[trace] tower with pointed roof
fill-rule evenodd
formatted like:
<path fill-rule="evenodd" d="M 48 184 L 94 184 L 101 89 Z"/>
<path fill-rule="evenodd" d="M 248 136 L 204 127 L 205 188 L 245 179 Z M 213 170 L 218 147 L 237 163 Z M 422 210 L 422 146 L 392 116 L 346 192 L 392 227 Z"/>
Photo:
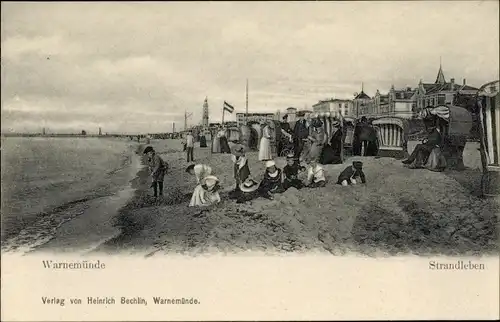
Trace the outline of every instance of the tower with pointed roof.
<path fill-rule="evenodd" d="M 416 96 L 417 112 L 428 106 L 452 105 L 454 103 L 455 97 L 458 92 L 464 93 L 467 95 L 474 95 L 478 89 L 466 84 L 465 78 L 462 85 L 455 83 L 455 79 L 451 78 L 449 82 L 447 82 L 443 72 L 442 64 L 440 58 L 440 64 L 436 79 L 434 83 L 425 83 L 421 79 L 416 90 Z"/>
<path fill-rule="evenodd" d="M 204 129 L 208 129 L 209 125 L 209 115 L 208 102 L 208 98 L 206 97 L 203 104 L 203 113 L 202 122 L 202 126 Z"/>
<path fill-rule="evenodd" d="M 354 111 L 356 115 L 356 117 L 366 115 L 372 114 L 374 105 L 373 103 L 373 99 L 364 92 L 364 83 L 362 83 L 361 90 L 360 94 L 356 94 L 355 98 L 353 99 L 353 103 Z"/>
<path fill-rule="evenodd" d="M 446 82 L 442 68 L 441 58 L 440 61 L 440 65 L 436 79 L 435 84 L 445 84 Z"/>

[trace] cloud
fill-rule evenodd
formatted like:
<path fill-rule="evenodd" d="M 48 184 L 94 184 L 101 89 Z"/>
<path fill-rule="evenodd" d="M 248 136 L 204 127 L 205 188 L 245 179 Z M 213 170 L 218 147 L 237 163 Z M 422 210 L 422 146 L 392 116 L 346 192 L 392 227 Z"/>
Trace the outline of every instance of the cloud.
<path fill-rule="evenodd" d="M 96 128 L 99 124 L 113 131 L 169 131 L 175 121 L 181 129 L 185 111 L 193 112 L 192 123 L 201 121 L 203 99 L 208 96 L 211 121 L 220 120 L 223 100 L 231 102 L 239 112 L 245 109 L 245 82 L 249 79 L 249 111 L 282 110 L 289 106 L 304 107 L 328 97 L 349 98 L 362 87 L 371 95 L 378 89 L 385 93 L 390 87 L 415 86 L 421 78 L 427 81 L 434 81 L 441 55 L 446 78 L 465 79 L 476 87 L 498 77 L 499 66 L 498 2 L 317 2 L 301 3 L 295 2 L 113 3 L 2 3 L 2 79 L 2 124 L 14 129 L 39 130 L 41 120 L 54 129 L 68 130 L 68 126 Z"/>

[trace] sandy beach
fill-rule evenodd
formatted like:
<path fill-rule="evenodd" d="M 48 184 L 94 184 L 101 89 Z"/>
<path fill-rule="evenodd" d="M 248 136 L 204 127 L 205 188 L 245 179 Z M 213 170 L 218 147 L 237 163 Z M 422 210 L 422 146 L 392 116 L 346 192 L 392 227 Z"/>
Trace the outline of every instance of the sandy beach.
<path fill-rule="evenodd" d="M 121 229 L 121 234 L 96 248 L 95 252 L 139 254 L 146 256 L 157 256 L 170 253 L 192 254 L 258 251 L 273 254 L 285 252 L 326 252 L 337 255 L 353 252 L 372 255 L 392 255 L 401 253 L 462 255 L 467 254 L 483 254 L 498 251 L 498 224 L 499 200 L 478 198 L 481 174 L 479 169 L 477 144 L 469 142 L 463 157 L 467 170 L 460 172 L 450 171 L 438 173 L 423 169 L 415 170 L 404 168 L 400 161 L 389 158 L 354 157 L 363 161 L 368 184 L 348 187 L 343 187 L 335 184 L 338 173 L 353 160 L 340 165 L 325 165 L 328 183 L 325 188 L 296 190 L 292 188 L 272 200 L 258 199 L 246 204 L 239 204 L 227 199 L 227 192 L 234 187 L 230 154 L 210 154 L 210 148 L 195 148 L 195 162 L 209 164 L 221 181 L 223 189 L 221 204 L 205 209 L 187 207 L 195 184 L 195 178 L 184 172 L 187 163 L 179 141 L 171 140 L 166 141 L 158 140 L 150 143 L 169 164 L 170 169 L 165 179 L 165 198 L 156 204 L 151 197 L 150 180 L 146 168 L 141 169 L 133 183 L 136 193 L 115 219 L 115 225 Z M 260 180 L 264 170 L 263 164 L 257 160 L 257 152 L 247 153 L 252 176 Z M 281 168 L 286 162 L 278 157 L 277 164 Z M 145 147 L 138 144 L 138 151 Z"/>

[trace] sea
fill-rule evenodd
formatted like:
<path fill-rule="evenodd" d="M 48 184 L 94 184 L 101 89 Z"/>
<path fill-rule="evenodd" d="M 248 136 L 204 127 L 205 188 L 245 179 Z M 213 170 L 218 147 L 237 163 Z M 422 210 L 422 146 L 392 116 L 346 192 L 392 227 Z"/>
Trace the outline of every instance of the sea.
<path fill-rule="evenodd" d="M 107 206 L 106 213 L 111 218 L 132 197 L 130 183 L 141 166 L 135 151 L 137 143 L 123 138 L 59 138 L 37 137 L 2 137 L 1 146 L 1 232 L 2 250 L 14 250 L 21 247 L 30 249 L 44 244 L 52 239 L 58 227 L 71 220 L 80 216 L 94 217 L 96 212 L 103 210 L 95 206 L 96 200 L 100 200 L 99 205 Z M 110 209 L 110 204 L 115 209 Z"/>

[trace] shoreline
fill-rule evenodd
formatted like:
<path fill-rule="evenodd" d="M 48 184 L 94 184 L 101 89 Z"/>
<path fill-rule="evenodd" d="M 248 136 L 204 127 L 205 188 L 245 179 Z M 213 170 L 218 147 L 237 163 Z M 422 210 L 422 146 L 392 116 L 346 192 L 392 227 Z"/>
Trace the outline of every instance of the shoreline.
<path fill-rule="evenodd" d="M 129 145 L 122 155 L 130 161 L 127 166 L 115 169 L 107 174 L 113 174 L 123 171 L 129 172 L 121 174 L 126 180 L 125 185 L 119 186 L 112 192 L 92 198 L 83 198 L 58 207 L 47 215 L 50 219 L 45 219 L 43 215 L 32 225 L 25 227 L 21 232 L 6 240 L 2 247 L 2 253 L 16 252 L 24 254 L 46 252 L 75 252 L 82 253 L 91 250 L 119 233 L 112 223 L 119 209 L 132 197 L 134 189 L 131 185 L 131 175 L 137 173 L 140 163 Z"/>
<path fill-rule="evenodd" d="M 121 208 L 117 214 L 115 223 L 120 230 L 120 233 L 112 239 L 108 240 L 92 251 L 92 253 L 115 253 L 126 249 L 128 244 L 132 241 L 140 237 L 148 223 L 140 213 L 145 212 L 158 216 L 170 206 L 174 212 L 177 205 L 191 211 L 195 209 L 189 208 L 184 204 L 190 200 L 191 193 L 184 193 L 174 185 L 168 176 L 171 178 L 174 171 L 179 170 L 172 161 L 167 156 L 177 155 L 182 152 L 177 149 L 172 149 L 158 150 L 157 152 L 165 161 L 169 163 L 169 172 L 165 178 L 164 185 L 164 196 L 162 200 L 155 201 L 152 195 L 152 189 L 150 186 L 150 175 L 146 163 L 146 156 L 142 155 L 142 151 L 147 145 L 145 144 L 139 144 L 136 149 L 138 159 L 140 160 L 142 166 L 131 183 L 134 189 L 134 193 L 126 205 Z M 154 141 L 149 145 L 154 146 Z M 173 159 L 179 160 L 178 157 Z"/>

